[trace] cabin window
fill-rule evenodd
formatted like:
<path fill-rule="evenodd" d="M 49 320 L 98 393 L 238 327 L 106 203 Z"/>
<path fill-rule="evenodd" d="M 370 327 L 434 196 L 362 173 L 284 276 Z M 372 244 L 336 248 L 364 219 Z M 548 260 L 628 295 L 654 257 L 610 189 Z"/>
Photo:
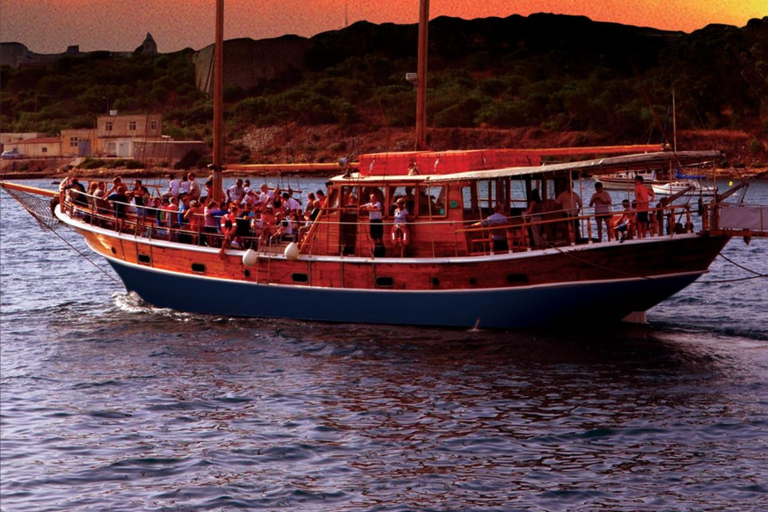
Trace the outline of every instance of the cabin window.
<path fill-rule="evenodd" d="M 336 208 L 355 209 L 359 206 L 359 187 L 355 186 L 342 186 L 340 195 L 334 199 L 332 207 Z"/>
<path fill-rule="evenodd" d="M 390 216 L 394 215 L 397 200 L 403 198 L 406 203 L 406 208 L 410 214 L 414 214 L 415 210 L 415 201 L 416 199 L 413 186 L 389 186 L 388 204 L 388 208 L 386 208 L 386 214 Z"/>
<path fill-rule="evenodd" d="M 465 186 L 461 188 L 462 193 L 463 209 L 465 218 L 473 218 L 479 216 L 479 210 L 478 206 L 476 189 L 471 186 Z"/>
<path fill-rule="evenodd" d="M 443 217 L 447 215 L 446 206 L 446 186 L 443 185 L 439 186 L 418 186 L 418 195 L 416 201 L 419 216 L 439 217 Z"/>
<path fill-rule="evenodd" d="M 308 280 L 308 275 L 303 273 L 293 273 L 291 276 L 293 282 L 296 283 L 308 283 L 309 279 Z"/>
<path fill-rule="evenodd" d="M 391 277 L 384 276 L 376 277 L 376 282 L 375 280 L 376 287 L 381 288 L 392 288 L 394 285 L 394 279 Z"/>
<path fill-rule="evenodd" d="M 204 264 L 198 263 L 193 263 L 191 267 L 193 272 L 200 273 L 204 273 L 206 272 L 206 268 Z"/>
<path fill-rule="evenodd" d="M 138 262 L 141 263 L 145 264 L 149 264 L 151 263 L 151 259 L 149 255 L 143 254 L 138 254 Z"/>

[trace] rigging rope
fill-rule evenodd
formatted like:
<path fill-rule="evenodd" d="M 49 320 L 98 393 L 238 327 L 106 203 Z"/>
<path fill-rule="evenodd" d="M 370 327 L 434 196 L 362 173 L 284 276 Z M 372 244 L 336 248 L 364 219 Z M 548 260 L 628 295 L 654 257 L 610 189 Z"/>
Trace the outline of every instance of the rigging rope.
<path fill-rule="evenodd" d="M 67 245 L 101 272 L 117 283 L 121 282 L 93 261 L 85 254 L 64 238 L 56 231 L 62 224 L 52 213 L 53 207 L 52 202 L 59 198 L 50 199 L 44 196 L 41 196 L 8 188 L 4 190 L 22 206 L 38 223 L 43 231 L 48 230 L 54 234 Z"/>

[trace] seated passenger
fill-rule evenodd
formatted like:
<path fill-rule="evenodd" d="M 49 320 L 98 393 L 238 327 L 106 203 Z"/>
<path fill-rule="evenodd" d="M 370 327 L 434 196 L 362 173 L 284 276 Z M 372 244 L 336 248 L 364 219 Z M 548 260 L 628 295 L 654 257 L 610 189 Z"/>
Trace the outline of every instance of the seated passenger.
<path fill-rule="evenodd" d="M 631 207 L 629 200 L 626 199 L 621 202 L 624 209 L 621 214 L 614 216 L 613 222 L 615 234 L 615 236 L 621 242 L 625 241 L 627 237 L 633 238 L 633 233 L 636 228 L 635 212 Z"/>

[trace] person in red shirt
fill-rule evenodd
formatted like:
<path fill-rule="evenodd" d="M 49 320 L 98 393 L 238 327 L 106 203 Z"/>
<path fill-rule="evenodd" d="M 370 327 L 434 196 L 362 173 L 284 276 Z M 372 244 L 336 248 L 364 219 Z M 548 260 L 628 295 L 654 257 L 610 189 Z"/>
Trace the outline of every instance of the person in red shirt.
<path fill-rule="evenodd" d="M 644 185 L 644 180 L 642 176 L 639 175 L 635 177 L 635 184 L 634 193 L 637 204 L 637 216 L 638 238 L 646 238 L 649 222 L 648 212 L 649 208 L 649 200 L 655 200 L 655 194 L 652 189 L 650 189 Z"/>

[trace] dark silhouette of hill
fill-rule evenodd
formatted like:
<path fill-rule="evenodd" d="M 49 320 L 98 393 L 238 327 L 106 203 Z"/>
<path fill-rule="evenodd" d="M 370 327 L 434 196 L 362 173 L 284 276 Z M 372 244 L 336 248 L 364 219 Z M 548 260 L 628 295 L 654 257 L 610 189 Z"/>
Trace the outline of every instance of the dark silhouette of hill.
<path fill-rule="evenodd" d="M 685 141 L 714 148 L 723 142 L 747 159 L 768 161 L 768 17 L 752 20 L 744 27 L 710 25 L 690 34 L 592 21 L 586 17 L 545 14 L 466 20 L 442 16 L 430 21 L 428 115 L 432 145 L 462 147 L 495 144 L 663 142 L 671 139 L 670 105 L 675 90 L 677 127 Z M 279 49 L 279 39 L 269 42 L 270 59 L 250 57 L 248 40 L 237 40 L 237 58 L 229 63 L 239 75 L 254 77 L 238 86 L 228 85 L 225 96 L 230 139 L 239 141 L 229 152 L 241 161 L 330 158 L 359 151 L 408 149 L 407 135 L 414 123 L 415 91 L 404 75 L 416 70 L 416 25 L 358 23 L 309 38 L 286 37 L 292 48 Z M 180 138 L 209 137 L 212 101 L 195 86 L 194 52 L 187 50 L 170 55 L 115 57 L 98 53 L 82 59 L 65 58 L 47 66 L 0 70 L 0 120 L 4 131 L 40 131 L 54 134 L 63 128 L 92 126 L 95 115 L 105 113 L 105 102 L 124 113 L 163 112 L 165 133 Z M 274 60 L 290 53 L 291 65 L 277 66 Z"/>

